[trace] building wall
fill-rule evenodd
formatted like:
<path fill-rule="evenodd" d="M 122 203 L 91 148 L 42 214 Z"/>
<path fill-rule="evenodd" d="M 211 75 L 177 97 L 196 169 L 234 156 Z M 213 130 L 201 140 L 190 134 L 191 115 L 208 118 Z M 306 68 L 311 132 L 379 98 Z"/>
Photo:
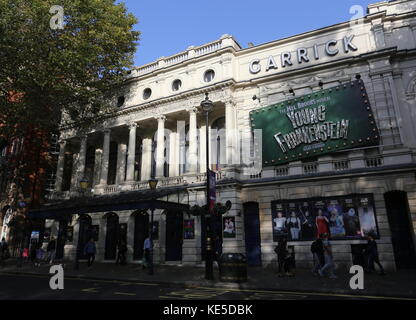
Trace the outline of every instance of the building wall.
<path fill-rule="evenodd" d="M 384 198 L 386 192 L 396 190 L 407 191 L 413 226 L 416 232 L 416 185 L 414 172 L 416 141 L 416 110 L 415 106 L 416 88 L 416 0 L 377 3 L 369 6 L 369 14 L 362 20 L 347 22 L 249 48 L 243 50 L 232 37 L 227 34 L 217 41 L 198 47 L 192 47 L 181 53 L 132 70 L 128 85 L 115 95 L 125 95 L 126 101 L 111 118 L 90 131 L 88 138 L 98 151 L 103 149 L 103 131 L 111 129 L 120 150 L 125 150 L 132 123 L 136 123 L 144 138 L 153 137 L 162 118 L 164 127 L 175 130 L 177 119 L 190 124 L 191 114 L 208 92 L 216 107 L 211 120 L 224 116 L 226 120 L 226 157 L 229 162 L 220 173 L 217 199 L 223 203 L 230 199 L 232 207 L 226 216 L 235 217 L 237 233 L 235 239 L 224 239 L 223 252 L 245 252 L 243 203 L 256 201 L 260 206 L 262 260 L 264 265 L 272 265 L 275 259 L 270 202 L 281 199 L 292 200 L 313 197 L 323 197 L 364 193 L 374 194 L 378 224 L 381 235 L 379 245 L 381 262 L 389 269 L 394 269 L 394 258 Z M 301 160 L 277 168 L 267 167 L 256 173 L 246 172 L 238 162 L 239 147 L 238 137 L 250 138 L 251 132 L 249 112 L 293 98 L 290 88 L 298 96 L 321 91 L 320 81 L 324 89 L 347 84 L 355 80 L 358 73 L 364 83 L 381 138 L 379 146 L 345 151 L 321 156 L 315 162 L 316 174 L 308 175 Z M 205 200 L 203 171 L 204 163 L 200 162 L 200 171 L 176 177 L 176 170 L 166 179 L 162 179 L 163 185 L 188 183 L 188 197 L 182 198 L 181 203 L 204 204 Z M 184 240 L 182 264 L 197 264 L 201 262 L 201 241 L 200 218 L 196 217 L 195 239 Z M 352 263 L 351 244 L 366 243 L 361 240 L 348 241 L 334 241 L 335 261 L 343 267 Z M 119 178 L 116 185 L 96 187 L 91 193 L 108 194 L 145 188 L 147 178 L 132 185 Z M 72 143 L 78 160 L 74 165 L 74 176 L 83 161 L 78 141 L 87 141 L 80 138 L 75 128 L 67 128 L 61 132 L 61 138 Z M 157 211 L 156 220 L 160 219 L 160 238 L 156 243 L 155 261 L 164 262 L 165 250 L 166 216 Z M 295 246 L 296 259 L 302 267 L 311 264 L 310 241 L 289 244 Z M 99 260 L 103 259 L 105 236 L 104 212 L 92 214 L 93 224 L 100 224 Z M 120 222 L 128 223 L 129 254 L 131 257 L 133 225 L 130 211 L 118 212 Z M 217 74 L 212 82 L 203 82 L 203 74 L 211 68 Z M 333 165 L 340 160 L 348 161 L 348 170 L 337 172 Z M 203 132 L 205 123 L 202 115 L 198 115 L 196 132 Z M 182 80 L 182 88 L 175 93 L 170 85 L 176 79 Z M 297 59 L 301 48 L 307 49 L 309 61 Z M 290 53 L 292 65 L 283 65 L 282 58 L 283 53 Z M 147 88 L 152 88 L 152 96 L 145 101 L 142 91 Z M 204 159 L 203 144 L 199 144 L 197 158 Z M 96 169 L 101 171 L 104 154 L 96 162 Z M 68 256 L 74 253 L 75 244 L 66 246 Z M 336 54 L 326 53 L 328 43 L 331 50 L 338 49 Z M 152 162 L 145 158 L 142 169 Z M 378 173 L 370 172 L 374 167 L 381 169 Z M 75 177 L 72 186 L 75 191 L 77 182 Z M 77 223 L 73 239 L 77 239 Z M 180 144 L 171 142 L 173 149 Z M 295 176 L 302 179 L 290 181 Z M 354 45 L 346 46 L 349 40 Z M 361 169 L 360 173 L 349 172 Z M 93 172 L 99 178 L 100 172 Z"/>

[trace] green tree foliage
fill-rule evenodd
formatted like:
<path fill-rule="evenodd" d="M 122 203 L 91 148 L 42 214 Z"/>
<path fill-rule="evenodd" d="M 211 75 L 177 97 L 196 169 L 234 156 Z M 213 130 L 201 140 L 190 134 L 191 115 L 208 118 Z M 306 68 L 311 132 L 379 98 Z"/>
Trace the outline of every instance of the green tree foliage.
<path fill-rule="evenodd" d="M 111 0 L 0 0 L 0 138 L 8 140 L 25 134 L 27 125 L 43 132 L 50 132 L 58 128 L 63 112 L 69 116 L 69 120 L 88 126 L 101 114 L 109 110 L 108 94 L 121 83 L 127 69 L 131 68 L 136 47 L 140 34 L 132 28 L 138 22 L 132 14 L 128 13 L 124 4 Z M 49 21 L 55 17 L 56 12 L 50 13 L 50 8 L 56 4 L 64 9 L 63 29 L 52 29 Z"/>

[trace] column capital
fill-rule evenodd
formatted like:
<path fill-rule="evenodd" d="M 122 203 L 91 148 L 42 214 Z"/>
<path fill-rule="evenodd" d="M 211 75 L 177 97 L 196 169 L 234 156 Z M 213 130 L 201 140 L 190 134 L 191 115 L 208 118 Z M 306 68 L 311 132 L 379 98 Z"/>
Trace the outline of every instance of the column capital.
<path fill-rule="evenodd" d="M 67 140 L 65 139 L 60 139 L 58 142 L 61 147 L 62 147 L 66 146 L 67 142 Z"/>
<path fill-rule="evenodd" d="M 229 98 L 225 100 L 224 103 L 226 107 L 235 107 L 236 105 L 235 99 L 234 101 L 232 98 Z"/>
<path fill-rule="evenodd" d="M 138 127 L 138 123 L 134 121 L 129 121 L 125 124 L 130 128 L 136 128 Z"/>
<path fill-rule="evenodd" d="M 165 121 L 166 120 L 166 116 L 162 114 L 160 115 L 156 115 L 154 118 L 159 121 Z"/>
<path fill-rule="evenodd" d="M 199 112 L 199 109 L 195 106 L 190 106 L 186 108 L 186 111 L 190 113 L 195 113 L 195 114 Z"/>
<path fill-rule="evenodd" d="M 104 134 L 110 134 L 111 133 L 111 129 L 109 128 L 107 128 L 102 131 Z"/>

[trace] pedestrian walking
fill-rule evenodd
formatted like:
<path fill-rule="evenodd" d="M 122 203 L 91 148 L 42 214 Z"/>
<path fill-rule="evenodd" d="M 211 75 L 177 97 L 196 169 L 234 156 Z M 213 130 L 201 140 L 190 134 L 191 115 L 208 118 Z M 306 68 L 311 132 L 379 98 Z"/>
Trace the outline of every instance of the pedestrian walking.
<path fill-rule="evenodd" d="M 314 266 L 312 270 L 312 273 L 316 275 L 320 275 L 319 274 L 318 270 L 323 267 L 325 263 L 323 243 L 321 237 L 324 235 L 320 235 L 320 237 L 313 241 L 311 245 L 311 251 L 313 255 L 313 258 Z"/>
<path fill-rule="evenodd" d="M 279 277 L 283 277 L 285 272 L 287 276 L 293 276 L 293 275 L 290 271 L 290 259 L 291 257 L 288 250 L 286 237 L 283 236 L 278 239 L 278 244 L 275 249 L 275 253 L 277 254 L 278 260 L 278 275 Z"/>
<path fill-rule="evenodd" d="M 27 263 L 29 259 L 30 251 L 29 253 L 29 248 L 25 247 L 23 250 L 22 254 L 23 262 L 23 263 Z"/>
<path fill-rule="evenodd" d="M 42 248 L 40 244 L 39 244 L 36 250 L 36 253 L 35 266 L 40 267 L 42 261 L 44 261 L 45 257 L 45 252 Z"/>
<path fill-rule="evenodd" d="M 4 237 L 3 237 L 0 243 L 0 265 L 3 266 L 5 265 L 5 261 L 10 257 L 10 253 L 9 250 L 8 245 Z"/>
<path fill-rule="evenodd" d="M 217 262 L 218 267 L 220 267 L 220 258 L 222 254 L 222 243 L 221 239 L 219 235 L 215 235 L 213 244 L 214 250 L 213 260 Z"/>
<path fill-rule="evenodd" d="M 37 252 L 38 244 L 36 239 L 32 239 L 30 243 L 30 249 L 29 247 L 30 255 L 30 260 L 33 266 L 36 266 L 36 256 Z"/>
<path fill-rule="evenodd" d="M 56 239 L 52 236 L 50 241 L 49 242 L 47 247 L 48 257 L 50 265 L 52 265 L 54 261 L 56 254 Z"/>
<path fill-rule="evenodd" d="M 87 257 L 88 261 L 88 267 L 91 267 L 94 261 L 95 261 L 96 247 L 95 243 L 93 238 L 91 238 L 89 242 L 85 245 L 84 252 L 84 253 Z"/>
<path fill-rule="evenodd" d="M 328 270 L 329 273 L 329 278 L 334 279 L 338 277 L 334 274 L 334 270 L 335 266 L 334 267 L 332 248 L 331 244 L 329 240 L 328 234 L 324 234 L 322 242 L 323 242 L 324 254 L 324 260 L 325 262 L 324 266 L 320 269 L 318 269 L 319 274 L 322 278 Z"/>
<path fill-rule="evenodd" d="M 385 275 L 385 273 L 384 269 L 379 260 L 379 257 L 377 244 L 372 235 L 371 234 L 367 236 L 368 241 L 366 251 L 368 264 L 367 265 L 367 272 L 371 272 L 376 270 L 374 264 L 375 262 L 378 266 L 380 270 L 380 275 Z"/>
<path fill-rule="evenodd" d="M 118 244 L 118 253 L 117 255 L 116 264 L 120 264 L 119 263 L 122 265 L 126 264 L 126 257 L 127 247 L 126 243 L 122 240 L 120 240 Z"/>
<path fill-rule="evenodd" d="M 150 260 L 150 252 L 152 249 L 152 243 L 149 237 L 145 237 L 147 238 L 144 241 L 143 250 L 144 248 L 144 257 L 142 267 L 144 269 L 148 267 Z"/>

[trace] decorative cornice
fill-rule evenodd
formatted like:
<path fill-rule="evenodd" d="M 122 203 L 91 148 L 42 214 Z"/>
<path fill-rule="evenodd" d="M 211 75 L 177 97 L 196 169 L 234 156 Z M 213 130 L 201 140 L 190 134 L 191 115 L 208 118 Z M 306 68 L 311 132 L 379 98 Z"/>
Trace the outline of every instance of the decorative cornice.
<path fill-rule="evenodd" d="M 213 92 L 227 88 L 233 86 L 236 82 L 232 79 L 231 79 L 213 85 L 208 87 L 204 87 L 195 89 L 175 95 L 159 99 L 145 103 L 133 106 L 121 110 L 117 110 L 115 113 L 105 115 L 104 119 L 109 119 L 116 118 L 134 113 L 141 111 L 153 110 L 159 106 L 164 106 L 169 104 L 173 102 L 178 102 L 182 101 L 187 105 L 190 98 L 194 98 L 200 95 L 202 98 L 205 92 Z M 198 103 L 195 104 L 198 105 Z"/>

